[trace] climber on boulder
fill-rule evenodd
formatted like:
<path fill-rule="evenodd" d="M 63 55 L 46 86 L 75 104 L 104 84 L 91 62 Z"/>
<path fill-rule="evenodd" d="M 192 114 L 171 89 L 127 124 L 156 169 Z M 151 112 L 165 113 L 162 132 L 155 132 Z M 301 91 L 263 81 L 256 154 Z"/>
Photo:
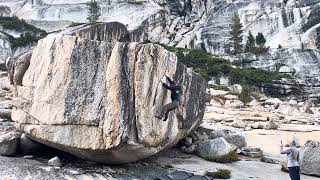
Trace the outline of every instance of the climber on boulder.
<path fill-rule="evenodd" d="M 167 104 L 162 107 L 162 110 L 160 115 L 156 116 L 156 118 L 162 119 L 164 114 L 165 116 L 165 117 L 163 121 L 166 121 L 168 117 L 169 112 L 174 110 L 178 108 L 180 103 L 181 86 L 177 84 L 174 80 L 171 80 L 167 75 L 166 78 L 168 81 L 170 85 L 169 87 L 166 83 L 162 83 L 163 87 L 171 91 L 171 98 L 172 102 Z"/>

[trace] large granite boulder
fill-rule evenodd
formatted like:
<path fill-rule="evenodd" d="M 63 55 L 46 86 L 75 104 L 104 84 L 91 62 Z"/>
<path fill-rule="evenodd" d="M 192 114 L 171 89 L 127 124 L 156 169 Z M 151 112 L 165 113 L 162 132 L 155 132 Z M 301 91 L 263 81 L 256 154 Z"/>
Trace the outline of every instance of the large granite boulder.
<path fill-rule="evenodd" d="M 93 33 L 105 38 L 91 38 L 89 29 L 78 33 L 51 35 L 39 41 L 37 46 L 33 50 L 29 68 L 24 75 L 22 82 L 23 86 L 16 86 L 17 101 L 11 117 L 17 122 L 17 128 L 26 133 L 27 136 L 36 141 L 70 153 L 79 157 L 99 162 L 117 164 L 135 161 L 155 154 L 164 149 L 172 146 L 199 125 L 204 114 L 206 81 L 199 75 L 178 62 L 176 55 L 155 44 L 142 44 L 135 42 L 118 42 L 130 40 L 127 36 L 122 36 L 123 30 L 118 31 L 113 29 L 112 32 L 119 32 L 120 36 L 115 33 L 109 36 L 108 31 L 101 31 L 94 29 Z M 180 106 L 177 110 L 170 112 L 168 120 L 164 121 L 155 118 L 163 105 L 171 101 L 169 92 L 162 87 L 161 80 L 165 74 L 173 78 L 181 85 L 183 89 Z M 124 26 L 116 26 L 112 24 L 115 28 Z"/>
<path fill-rule="evenodd" d="M 320 142 L 308 140 L 305 144 L 300 150 L 300 161 L 301 171 L 303 174 L 307 174 L 311 175 L 320 176 Z"/>
<path fill-rule="evenodd" d="M 231 147 L 229 143 L 222 137 L 217 138 L 204 141 L 199 141 L 197 142 L 197 146 L 195 150 L 196 154 L 201 157 L 205 159 L 211 160 L 217 158 L 221 156 L 226 155 L 231 152 Z"/>

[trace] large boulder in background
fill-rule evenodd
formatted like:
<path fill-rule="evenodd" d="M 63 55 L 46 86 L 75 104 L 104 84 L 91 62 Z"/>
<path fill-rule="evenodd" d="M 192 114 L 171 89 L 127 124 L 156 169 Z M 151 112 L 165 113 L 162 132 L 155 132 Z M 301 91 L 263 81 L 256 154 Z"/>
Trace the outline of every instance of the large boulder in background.
<path fill-rule="evenodd" d="M 320 176 L 320 142 L 308 140 L 305 144 L 300 150 L 300 160 L 301 172 L 304 174 Z"/>
<path fill-rule="evenodd" d="M 92 40 L 86 36 L 79 36 L 75 33 L 68 35 L 63 34 L 53 35 L 39 41 L 38 45 L 34 48 L 28 69 L 23 78 L 22 86 L 16 86 L 17 102 L 11 117 L 17 122 L 17 127 L 29 137 L 36 141 L 70 153 L 79 157 L 99 162 L 117 164 L 135 161 L 155 154 L 165 148 L 172 146 L 198 126 L 204 115 L 206 81 L 201 76 L 177 62 L 177 56 L 173 53 L 169 52 L 159 45 L 124 42 L 117 42 L 117 40 L 126 40 L 115 34 L 109 36 L 107 31 L 100 31 L 99 35 L 111 38 L 111 42 L 101 37 L 102 41 Z M 182 87 L 181 105 L 178 109 L 170 113 L 167 122 L 154 118 L 163 105 L 171 101 L 169 92 L 162 87 L 161 80 L 165 74 L 176 80 Z M 112 27 L 124 27 L 120 25 Z"/>
<path fill-rule="evenodd" d="M 197 144 L 196 150 L 195 150 L 197 155 L 205 159 L 212 160 L 219 157 L 220 156 L 226 155 L 231 152 L 231 147 L 229 143 L 222 137 L 217 138 L 203 141 L 198 141 Z"/>

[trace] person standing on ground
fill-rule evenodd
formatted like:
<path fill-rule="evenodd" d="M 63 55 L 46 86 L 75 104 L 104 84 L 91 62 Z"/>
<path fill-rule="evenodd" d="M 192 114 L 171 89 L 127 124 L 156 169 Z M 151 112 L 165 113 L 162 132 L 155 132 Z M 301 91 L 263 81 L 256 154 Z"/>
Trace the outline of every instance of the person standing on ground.
<path fill-rule="evenodd" d="M 282 154 L 286 154 L 288 159 L 287 162 L 288 160 L 287 166 L 289 170 L 289 173 L 291 180 L 300 180 L 300 166 L 298 160 L 299 162 L 299 149 L 297 148 L 297 144 L 296 140 L 292 140 L 292 141 L 289 148 L 285 150 L 283 150 L 283 145 L 281 140 L 280 153 Z"/>
<path fill-rule="evenodd" d="M 166 78 L 168 81 L 170 85 L 169 86 L 165 83 L 162 83 L 163 87 L 171 91 L 171 98 L 172 102 L 167 104 L 162 107 L 161 114 L 155 117 L 161 119 L 162 119 L 164 114 L 165 116 L 165 117 L 163 121 L 166 121 L 168 117 L 169 112 L 174 110 L 178 108 L 180 103 L 181 86 L 177 84 L 174 80 L 171 80 L 167 75 Z"/>

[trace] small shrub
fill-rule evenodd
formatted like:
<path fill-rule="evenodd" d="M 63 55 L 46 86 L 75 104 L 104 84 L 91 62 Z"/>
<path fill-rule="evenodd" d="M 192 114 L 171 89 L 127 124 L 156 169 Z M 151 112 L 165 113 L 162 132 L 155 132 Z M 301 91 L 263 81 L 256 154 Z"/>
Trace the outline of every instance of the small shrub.
<path fill-rule="evenodd" d="M 224 179 L 230 179 L 231 177 L 231 171 L 227 169 L 218 169 L 218 171 L 214 172 L 206 172 L 206 175 L 213 178 Z"/>
<path fill-rule="evenodd" d="M 236 152 L 232 151 L 231 152 L 225 155 L 221 156 L 211 159 L 207 159 L 207 160 L 216 162 L 221 163 L 230 163 L 235 162 L 240 160 L 239 157 L 239 156 Z"/>
<path fill-rule="evenodd" d="M 242 91 L 240 95 L 239 94 L 239 99 L 245 104 L 249 103 L 250 101 L 251 103 L 251 91 L 250 87 L 247 87 L 249 86 L 243 84 L 242 87 Z"/>
<path fill-rule="evenodd" d="M 67 27 L 73 27 L 85 24 L 86 23 L 81 23 L 73 22 Z"/>
<path fill-rule="evenodd" d="M 214 85 L 210 86 L 210 87 L 216 90 L 230 91 L 231 90 L 227 87 L 229 86 L 219 85 Z"/>
<path fill-rule="evenodd" d="M 167 164 L 163 167 L 166 169 L 170 169 L 174 167 L 173 166 L 169 164 Z"/>

